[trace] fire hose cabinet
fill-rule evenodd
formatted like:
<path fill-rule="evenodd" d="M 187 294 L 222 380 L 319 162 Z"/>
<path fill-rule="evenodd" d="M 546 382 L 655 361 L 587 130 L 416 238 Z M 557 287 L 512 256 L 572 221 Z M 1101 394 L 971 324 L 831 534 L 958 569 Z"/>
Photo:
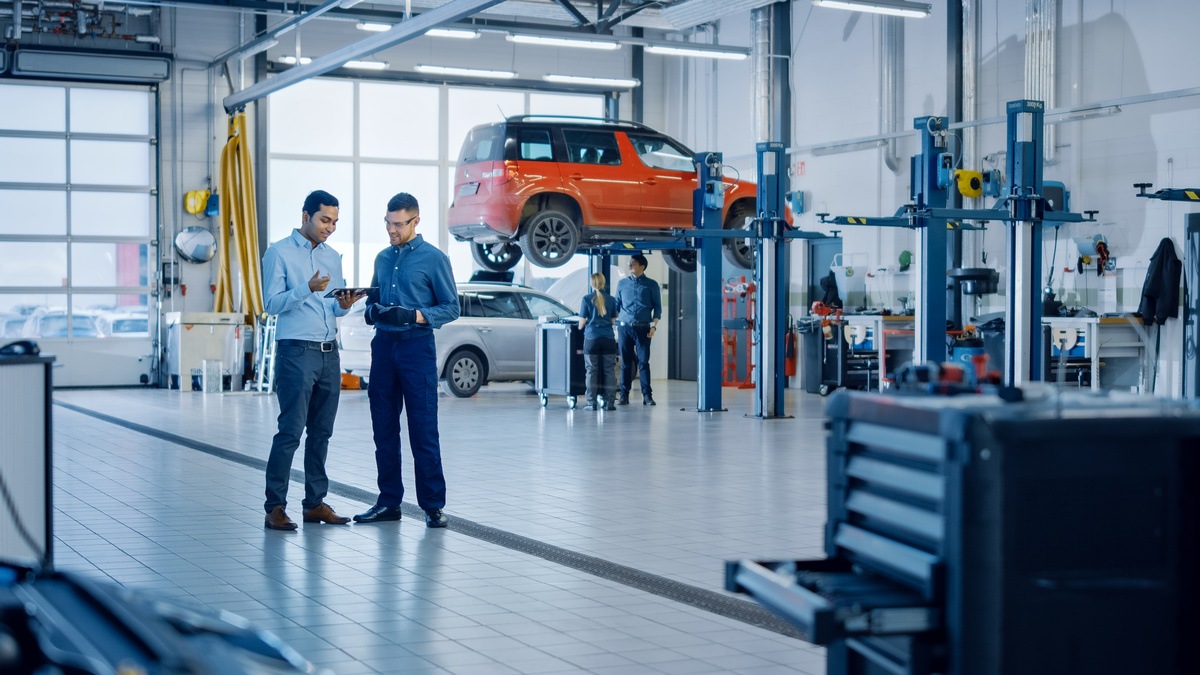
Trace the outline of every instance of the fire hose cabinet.
<path fill-rule="evenodd" d="M 165 314 L 167 329 L 167 371 L 170 388 L 185 391 L 203 391 L 206 378 L 210 383 L 215 379 L 214 366 L 219 370 L 219 391 L 240 390 L 245 361 L 243 344 L 244 314 L 238 313 L 170 312 Z M 218 388 L 210 384 L 210 390 Z M 206 367 L 210 373 L 205 377 Z"/>
<path fill-rule="evenodd" d="M 828 675 L 892 673 L 960 675 L 1179 674 L 1200 672 L 1200 651 L 1191 646 L 1200 624 L 1200 410 L 1190 402 L 1026 388 L 1024 401 L 1007 402 L 994 395 L 916 396 L 840 392 L 830 400 L 827 474 L 828 504 L 824 560 L 727 562 L 726 589 L 748 593 L 802 629 L 811 642 L 827 646 Z"/>

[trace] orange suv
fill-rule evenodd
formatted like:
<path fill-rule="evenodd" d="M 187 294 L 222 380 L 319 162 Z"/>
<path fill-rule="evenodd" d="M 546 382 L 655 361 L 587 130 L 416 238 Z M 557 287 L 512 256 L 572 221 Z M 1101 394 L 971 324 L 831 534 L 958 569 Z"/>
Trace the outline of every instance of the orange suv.
<path fill-rule="evenodd" d="M 533 264 L 548 268 L 562 266 L 580 248 L 622 242 L 664 241 L 678 238 L 670 230 L 693 228 L 693 194 L 697 181 L 692 152 L 674 139 L 640 124 L 597 119 L 522 115 L 472 129 L 462 146 L 455 174 L 454 197 L 448 213 L 449 231 L 457 240 L 471 242 L 473 258 L 485 269 L 502 272 L 515 266 L 523 253 Z M 742 228 L 755 213 L 756 185 L 726 178 L 722 219 L 725 229 Z M 733 265 L 746 269 L 753 267 L 753 241 L 739 238 L 723 240 L 724 255 Z M 663 253 L 670 267 L 686 272 L 696 270 L 695 250 L 666 248 Z"/>

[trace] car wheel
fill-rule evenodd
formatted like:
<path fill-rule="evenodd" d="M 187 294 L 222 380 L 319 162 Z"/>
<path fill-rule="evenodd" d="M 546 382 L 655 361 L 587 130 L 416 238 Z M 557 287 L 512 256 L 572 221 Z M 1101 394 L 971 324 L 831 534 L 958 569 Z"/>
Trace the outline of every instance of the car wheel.
<path fill-rule="evenodd" d="M 529 220 L 520 238 L 520 247 L 526 257 L 534 264 L 544 268 L 555 268 L 563 265 L 572 257 L 579 243 L 579 230 L 571 217 L 563 212 L 552 210 L 538 212 Z"/>
<path fill-rule="evenodd" d="M 501 272 L 510 270 L 517 265 L 521 257 L 521 248 L 516 242 L 501 242 L 484 244 L 471 242 L 471 249 L 473 260 L 486 270 Z"/>
<path fill-rule="evenodd" d="M 669 267 L 681 273 L 688 274 L 696 272 L 697 268 L 697 251 L 693 249 L 664 249 L 663 254 L 665 261 Z"/>
<path fill-rule="evenodd" d="M 723 239 L 723 255 L 726 260 L 736 267 L 743 269 L 753 269 L 756 255 L 756 246 L 753 238 Z M 742 229 L 746 227 L 745 220 L 754 216 L 752 208 L 740 203 L 733 206 L 730 210 L 723 229 Z"/>
<path fill-rule="evenodd" d="M 472 396 L 479 390 L 483 383 L 483 365 L 478 355 L 468 350 L 460 350 L 450 356 L 446 364 L 444 384 L 449 393 L 456 397 L 465 398 Z"/>

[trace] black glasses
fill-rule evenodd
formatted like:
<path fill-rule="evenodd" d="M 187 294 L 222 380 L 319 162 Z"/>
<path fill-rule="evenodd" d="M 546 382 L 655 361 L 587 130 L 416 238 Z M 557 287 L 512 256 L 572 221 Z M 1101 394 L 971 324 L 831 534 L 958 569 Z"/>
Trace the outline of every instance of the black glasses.
<path fill-rule="evenodd" d="M 398 223 L 394 223 L 385 219 L 386 228 L 389 229 L 395 228 L 396 229 L 403 229 L 409 225 L 418 218 L 419 218 L 419 214 L 403 222 Z"/>

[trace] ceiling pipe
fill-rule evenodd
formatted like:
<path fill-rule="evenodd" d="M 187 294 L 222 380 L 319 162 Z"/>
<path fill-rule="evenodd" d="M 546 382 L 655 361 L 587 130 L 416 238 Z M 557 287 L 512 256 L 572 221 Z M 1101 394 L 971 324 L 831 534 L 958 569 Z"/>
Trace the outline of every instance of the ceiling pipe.
<path fill-rule="evenodd" d="M 901 88 L 898 83 L 899 74 L 903 72 L 903 37 L 904 33 L 903 20 L 899 17 L 885 16 L 881 18 L 881 38 L 882 48 L 880 73 L 881 87 L 881 119 L 882 133 L 890 134 L 898 130 L 897 115 L 901 107 L 900 98 Z M 901 166 L 898 155 L 898 140 L 893 138 L 886 142 L 883 158 L 885 166 L 895 175 L 899 175 Z"/>
<path fill-rule="evenodd" d="M 330 0 L 310 11 L 284 21 L 272 27 L 256 37 L 230 49 L 214 58 L 209 67 L 217 67 L 233 57 L 239 55 L 251 55 L 268 48 L 268 43 L 275 41 L 279 36 L 296 28 L 342 5 L 343 0 Z"/>
<path fill-rule="evenodd" d="M 223 107 L 230 113 L 252 102 L 297 83 L 339 68 L 348 61 L 360 59 L 424 34 L 429 29 L 468 17 L 486 8 L 499 4 L 505 0 L 453 0 L 447 4 L 398 24 L 386 32 L 378 33 L 358 42 L 315 59 L 310 63 L 292 68 L 266 80 L 261 81 L 223 99 Z"/>
<path fill-rule="evenodd" d="M 1056 88 L 1055 61 L 1057 26 L 1057 0 L 1026 0 L 1025 98 L 1043 101 L 1046 110 L 1054 109 Z M 1056 154 L 1055 129 L 1054 125 L 1045 125 L 1043 137 L 1043 151 L 1044 161 L 1049 163 L 1054 161 Z"/>

